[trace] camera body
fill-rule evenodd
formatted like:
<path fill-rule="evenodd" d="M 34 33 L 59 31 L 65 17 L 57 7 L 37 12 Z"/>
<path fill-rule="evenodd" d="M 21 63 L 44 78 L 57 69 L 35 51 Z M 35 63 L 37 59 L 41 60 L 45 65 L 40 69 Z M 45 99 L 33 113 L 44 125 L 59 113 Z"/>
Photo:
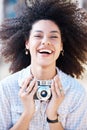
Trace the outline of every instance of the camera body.
<path fill-rule="evenodd" d="M 44 101 L 50 100 L 52 95 L 51 91 L 50 87 L 51 89 L 51 86 L 52 80 L 37 80 L 38 88 L 34 96 L 34 99 Z"/>

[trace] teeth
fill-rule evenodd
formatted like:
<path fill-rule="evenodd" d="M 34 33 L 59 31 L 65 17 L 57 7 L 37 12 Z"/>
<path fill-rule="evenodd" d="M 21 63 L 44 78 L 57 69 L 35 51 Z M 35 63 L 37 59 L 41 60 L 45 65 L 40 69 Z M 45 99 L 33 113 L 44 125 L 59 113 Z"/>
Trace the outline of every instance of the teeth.
<path fill-rule="evenodd" d="M 41 50 L 38 52 L 43 53 L 50 53 L 51 55 L 52 51 L 50 50 L 45 49 Z"/>

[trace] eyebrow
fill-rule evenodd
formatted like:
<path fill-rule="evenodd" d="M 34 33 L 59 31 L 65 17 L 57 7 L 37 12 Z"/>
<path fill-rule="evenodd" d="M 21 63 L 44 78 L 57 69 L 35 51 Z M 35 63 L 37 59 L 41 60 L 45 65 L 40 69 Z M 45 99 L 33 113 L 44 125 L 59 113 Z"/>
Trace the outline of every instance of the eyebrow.
<path fill-rule="evenodd" d="M 54 30 L 49 33 L 56 33 L 60 34 L 60 32 L 58 31 Z M 43 33 L 44 32 L 40 30 L 36 30 L 35 32 L 39 32 Z"/>
<path fill-rule="evenodd" d="M 51 31 L 50 33 L 61 33 L 59 31 L 53 30 L 55 31 Z"/>

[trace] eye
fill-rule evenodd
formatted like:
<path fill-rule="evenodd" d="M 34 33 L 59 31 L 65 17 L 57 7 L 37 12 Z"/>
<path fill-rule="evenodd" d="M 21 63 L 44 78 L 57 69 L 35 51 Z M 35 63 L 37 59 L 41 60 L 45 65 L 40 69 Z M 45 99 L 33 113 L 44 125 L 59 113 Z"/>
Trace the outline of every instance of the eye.
<path fill-rule="evenodd" d="M 42 36 L 40 35 L 34 35 L 34 37 L 38 38 L 42 38 Z"/>
<path fill-rule="evenodd" d="M 52 36 L 49 38 L 58 38 L 58 36 Z"/>

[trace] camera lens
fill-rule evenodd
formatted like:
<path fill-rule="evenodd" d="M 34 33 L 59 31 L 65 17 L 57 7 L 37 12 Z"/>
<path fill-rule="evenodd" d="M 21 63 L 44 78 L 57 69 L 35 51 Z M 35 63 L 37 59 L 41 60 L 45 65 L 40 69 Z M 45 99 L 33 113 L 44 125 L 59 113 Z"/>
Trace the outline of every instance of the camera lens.
<path fill-rule="evenodd" d="M 47 91 L 43 90 L 41 93 L 42 98 L 43 97 L 46 97 L 47 95 Z"/>
<path fill-rule="evenodd" d="M 37 99 L 41 100 L 42 101 L 47 101 L 49 98 L 50 100 L 51 94 L 50 86 L 48 85 L 42 85 L 38 86 L 38 88 L 36 94 Z"/>

